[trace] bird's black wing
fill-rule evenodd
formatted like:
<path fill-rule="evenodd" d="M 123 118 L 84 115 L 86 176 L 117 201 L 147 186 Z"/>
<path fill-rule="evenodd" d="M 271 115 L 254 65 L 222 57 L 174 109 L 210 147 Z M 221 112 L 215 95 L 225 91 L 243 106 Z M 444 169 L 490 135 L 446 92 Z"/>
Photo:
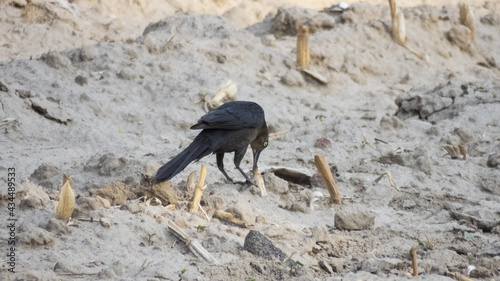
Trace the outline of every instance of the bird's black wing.
<path fill-rule="evenodd" d="M 226 103 L 212 110 L 198 120 L 197 124 L 193 125 L 190 129 L 234 129 L 253 128 L 257 128 L 261 126 L 265 119 L 264 112 L 262 108 L 257 103 L 244 101 L 235 101 Z"/>

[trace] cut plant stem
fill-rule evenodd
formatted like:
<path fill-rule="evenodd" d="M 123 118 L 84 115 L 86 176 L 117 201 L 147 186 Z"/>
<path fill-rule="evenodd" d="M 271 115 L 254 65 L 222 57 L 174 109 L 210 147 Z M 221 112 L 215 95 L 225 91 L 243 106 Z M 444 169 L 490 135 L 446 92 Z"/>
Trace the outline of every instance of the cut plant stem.
<path fill-rule="evenodd" d="M 394 0 L 389 0 L 389 4 L 391 12 L 392 26 L 392 36 L 394 41 L 399 44 L 404 46 L 406 42 L 405 22 L 403 14 L 400 11 L 399 7 L 396 6 L 396 1 Z"/>
<path fill-rule="evenodd" d="M 469 6 L 464 2 L 460 2 L 459 5 L 460 23 L 470 29 L 472 42 L 475 42 L 475 32 L 474 19 L 472 11 Z"/>
<path fill-rule="evenodd" d="M 186 234 L 182 229 L 173 222 L 169 220 L 168 225 L 168 230 L 174 234 L 179 239 L 186 244 L 186 245 L 197 257 L 201 256 L 202 257 L 207 261 L 213 264 L 218 264 L 217 260 L 195 239 L 193 239 Z"/>
<path fill-rule="evenodd" d="M 416 252 L 417 254 L 417 246 L 413 246 L 410 250 L 410 255 L 412 263 L 413 272 L 412 274 L 413 276 L 417 276 L 418 274 L 417 257 Z"/>
<path fill-rule="evenodd" d="M 337 185 L 333 176 L 330 170 L 329 164 L 328 163 L 325 157 L 320 155 L 315 155 L 314 158 L 316 167 L 317 167 L 321 175 L 327 186 L 328 190 L 330 194 L 330 203 L 337 204 L 342 204 L 342 200 Z"/>
<path fill-rule="evenodd" d="M 194 195 L 189 212 L 197 212 L 198 210 L 198 204 L 200 203 L 202 195 L 203 195 L 203 190 L 206 186 L 204 184 L 205 179 L 207 171 L 206 170 L 206 166 L 202 163 L 199 180 L 197 186 L 196 186 Z"/>
<path fill-rule="evenodd" d="M 297 62 L 300 68 L 301 68 L 305 69 L 309 67 L 310 61 L 310 56 L 308 42 L 309 31 L 309 27 L 307 26 L 298 26 L 297 35 Z"/>

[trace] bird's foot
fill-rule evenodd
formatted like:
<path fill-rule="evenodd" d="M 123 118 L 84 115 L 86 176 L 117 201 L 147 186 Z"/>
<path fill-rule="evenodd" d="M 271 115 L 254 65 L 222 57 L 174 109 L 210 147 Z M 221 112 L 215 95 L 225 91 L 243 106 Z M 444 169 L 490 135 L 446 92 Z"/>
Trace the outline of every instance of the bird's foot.
<path fill-rule="evenodd" d="M 255 187 L 259 187 L 255 182 L 255 181 L 251 179 L 247 179 L 246 182 L 246 184 L 250 186 L 250 185 L 254 185 Z"/>

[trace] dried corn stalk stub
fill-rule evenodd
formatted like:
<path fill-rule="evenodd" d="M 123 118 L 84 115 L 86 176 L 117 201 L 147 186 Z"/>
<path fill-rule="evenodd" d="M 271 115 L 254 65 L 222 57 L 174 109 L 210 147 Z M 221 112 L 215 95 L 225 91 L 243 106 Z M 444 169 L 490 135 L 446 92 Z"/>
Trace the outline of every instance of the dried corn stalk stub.
<path fill-rule="evenodd" d="M 266 196 L 267 194 L 267 189 L 266 191 L 264 180 L 258 168 L 255 170 L 251 170 L 250 173 L 251 176 L 253 181 L 256 183 L 260 190 L 260 195 L 262 196 Z"/>
<path fill-rule="evenodd" d="M 75 205 L 75 195 L 72 189 L 72 187 L 74 184 L 73 180 L 67 175 L 63 175 L 63 185 L 60 192 L 59 197 L 59 201 L 56 207 L 56 219 L 65 220 L 70 218 L 73 212 Z"/>
<path fill-rule="evenodd" d="M 298 26 L 297 29 L 298 30 L 297 37 L 297 62 L 300 68 L 308 68 L 310 63 L 310 55 L 308 43 L 309 30 L 309 26 Z"/>
<path fill-rule="evenodd" d="M 338 204 L 342 204 L 342 200 L 337 186 L 334 178 L 331 172 L 327 161 L 325 157 L 320 155 L 315 155 L 314 160 L 316 166 L 327 186 L 328 190 L 330 194 L 330 203 Z"/>
<path fill-rule="evenodd" d="M 191 203 L 191 208 L 190 206 L 189 212 L 197 212 L 198 210 L 200 201 L 203 194 L 203 189 L 205 189 L 206 185 L 204 185 L 206 174 L 207 173 L 206 166 L 202 164 L 198 183 L 197 184 L 194 193 L 193 199 Z"/>
<path fill-rule="evenodd" d="M 475 30 L 473 13 L 472 11 L 466 3 L 462 2 L 459 5 L 460 23 L 470 29 L 471 33 L 471 38 L 474 43 L 475 40 Z"/>
<path fill-rule="evenodd" d="M 406 41 L 406 33 L 404 16 L 396 5 L 395 0 L 389 0 L 389 4 L 391 12 L 392 26 L 392 32 L 393 40 L 397 43 L 401 45 L 405 45 Z"/>

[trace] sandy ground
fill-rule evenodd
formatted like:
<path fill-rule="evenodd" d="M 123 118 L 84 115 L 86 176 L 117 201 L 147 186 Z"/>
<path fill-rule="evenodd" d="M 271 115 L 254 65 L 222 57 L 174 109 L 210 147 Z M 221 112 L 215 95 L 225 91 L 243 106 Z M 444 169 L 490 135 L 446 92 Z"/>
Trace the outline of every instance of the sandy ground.
<path fill-rule="evenodd" d="M 319 12 L 336 2 L 322 0 L 301 8 L 298 1 L 130 1 L 122 4 L 115 1 L 16 1 L 0 2 L 0 122 L 1 224 L 16 226 L 0 228 L 0 245 L 4 253 L 15 253 L 15 265 L 7 255 L 1 255 L 0 280 L 412 280 L 453 280 L 456 273 L 478 280 L 500 279 L 500 3 L 493 1 L 470 1 L 475 23 L 475 42 L 471 41 L 471 30 L 459 23 L 458 1 L 439 1 L 435 6 L 421 5 L 431 1 L 404 1 L 402 11 L 406 19 L 407 49 L 392 41 L 390 13 L 386 1 L 352 2 L 344 12 Z M 169 189 L 177 198 L 163 198 L 148 185 L 155 170 L 182 150 L 197 133 L 188 130 L 205 112 L 204 104 L 230 79 L 237 85 L 237 99 L 255 101 L 264 108 L 271 132 L 287 132 L 271 140 L 259 161 L 269 195 L 261 197 L 256 189 L 225 183 L 212 155 L 190 165 L 172 180 Z M 326 85 L 300 71 L 296 65 L 296 23 L 310 25 L 311 70 L 327 79 Z M 201 204 L 207 215 L 187 212 L 186 180 L 191 172 L 200 170 L 201 163 L 207 166 L 206 188 Z M 288 261 L 268 260 L 249 252 L 243 242 L 251 229 L 259 231 L 285 253 Z M 69 222 L 54 219 L 63 173 L 73 178 L 77 205 Z M 329 193 L 317 173 L 313 155 L 325 155 L 336 177 L 344 204 L 329 205 Z M 218 259 L 216 266 L 193 254 L 167 229 L 167 222 L 174 222 Z M 313 177 L 301 183 L 280 179 L 273 167 L 298 169 Z M 239 226 L 213 217 L 220 210 L 234 213 L 244 224 Z M 417 245 L 418 276 L 413 278 L 409 250 Z M 15 209 L 9 209 L 8 183 L 15 177 Z M 232 156 L 226 156 L 226 171 L 238 180 L 242 178 L 231 162 Z M 460 147 L 468 154 L 451 157 L 443 147 Z M 245 169 L 251 168 L 250 150 L 241 165 Z M 391 186 L 387 175 L 377 182 L 376 178 L 390 172 L 396 186 Z M 324 196 L 311 204 L 311 198 L 319 192 Z M 99 222 L 103 217 L 110 222 L 109 227 Z"/>

